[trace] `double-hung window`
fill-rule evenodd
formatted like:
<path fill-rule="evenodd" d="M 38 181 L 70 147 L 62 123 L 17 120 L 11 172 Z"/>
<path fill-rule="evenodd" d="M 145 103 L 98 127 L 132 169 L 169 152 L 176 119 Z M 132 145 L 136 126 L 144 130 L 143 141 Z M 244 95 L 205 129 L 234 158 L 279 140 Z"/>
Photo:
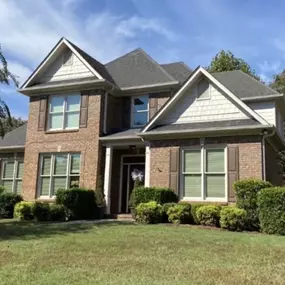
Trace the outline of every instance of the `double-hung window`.
<path fill-rule="evenodd" d="M 149 116 L 149 97 L 148 95 L 144 95 L 142 96 L 136 96 L 132 97 L 132 114 L 131 118 L 132 122 L 131 123 L 132 127 L 141 127 L 147 124 Z"/>
<path fill-rule="evenodd" d="M 184 199 L 199 200 L 226 201 L 226 148 L 212 148 L 204 147 L 199 149 L 184 149 L 182 152 L 182 190 Z"/>
<path fill-rule="evenodd" d="M 5 189 L 8 192 L 12 192 L 20 194 L 22 190 L 22 180 L 24 169 L 24 164 L 23 160 L 13 159 L 4 159 L 2 162 L 2 176 L 1 174 L 2 185 Z"/>
<path fill-rule="evenodd" d="M 80 153 L 58 153 L 56 154 L 42 154 L 40 157 L 39 185 L 39 196 L 42 197 L 52 198 L 55 194 L 58 189 L 66 189 L 79 186 L 80 172 Z"/>
<path fill-rule="evenodd" d="M 78 129 L 79 127 L 80 105 L 80 94 L 70 94 L 72 95 L 51 96 L 49 102 L 49 116 L 48 129 L 51 130 Z"/>

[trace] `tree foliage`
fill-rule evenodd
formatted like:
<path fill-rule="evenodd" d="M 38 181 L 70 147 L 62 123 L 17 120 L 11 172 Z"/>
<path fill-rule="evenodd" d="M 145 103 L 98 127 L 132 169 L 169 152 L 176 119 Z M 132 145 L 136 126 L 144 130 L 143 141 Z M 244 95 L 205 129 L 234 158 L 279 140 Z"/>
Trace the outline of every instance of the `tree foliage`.
<path fill-rule="evenodd" d="M 2 120 L 3 127 L 5 131 L 5 133 L 11 132 L 13 130 L 20 127 L 26 123 L 28 121 L 21 119 L 23 118 L 17 117 L 19 118 L 13 117 Z"/>
<path fill-rule="evenodd" d="M 273 76 L 273 80 L 270 84 L 270 87 L 278 92 L 282 94 L 285 94 L 285 68 L 283 71 L 278 74 L 276 74 Z"/>
<path fill-rule="evenodd" d="M 206 69 L 210 72 L 220 72 L 227 71 L 240 70 L 250 75 L 256 79 L 260 81 L 260 77 L 256 75 L 256 73 L 254 69 L 252 69 L 246 61 L 240 58 L 235 57 L 233 53 L 229 51 L 221 50 L 212 60 L 210 64 Z"/>

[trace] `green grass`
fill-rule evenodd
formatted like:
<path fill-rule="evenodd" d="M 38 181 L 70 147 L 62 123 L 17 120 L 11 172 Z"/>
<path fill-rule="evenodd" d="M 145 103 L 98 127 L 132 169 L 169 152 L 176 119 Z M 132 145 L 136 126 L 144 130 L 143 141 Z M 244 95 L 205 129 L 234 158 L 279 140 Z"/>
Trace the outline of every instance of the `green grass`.
<path fill-rule="evenodd" d="M 94 284 L 197 284 L 229 284 L 233 285 L 238 284 L 285 284 L 285 237 L 243 233 L 234 233 L 223 231 L 178 226 L 152 225 L 148 226 L 127 224 L 43 224 L 22 223 L 2 220 L 0 224 L 0 284 L 24 285 L 22 284 L 38 285 L 47 284 L 51 285 Z"/>

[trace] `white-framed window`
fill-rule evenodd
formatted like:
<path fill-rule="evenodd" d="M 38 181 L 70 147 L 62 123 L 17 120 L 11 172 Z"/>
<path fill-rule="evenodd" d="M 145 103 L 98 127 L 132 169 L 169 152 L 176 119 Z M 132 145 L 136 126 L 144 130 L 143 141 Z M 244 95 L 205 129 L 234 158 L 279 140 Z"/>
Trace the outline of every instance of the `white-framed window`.
<path fill-rule="evenodd" d="M 184 149 L 182 151 L 182 169 L 181 174 L 182 198 L 186 200 L 209 201 L 227 201 L 227 180 L 226 169 L 227 165 L 226 160 L 226 147 L 200 147 L 202 148 Z"/>
<path fill-rule="evenodd" d="M 147 95 L 144 95 L 140 96 L 136 96 L 132 97 L 131 124 L 132 127 L 142 127 L 147 124 L 149 117 L 149 96 Z"/>
<path fill-rule="evenodd" d="M 16 159 L 3 159 L 1 165 L 2 166 L 1 177 L 2 186 L 4 187 L 7 192 L 11 192 L 20 194 L 22 191 L 22 179 L 24 171 L 24 161 L 21 159 Z"/>
<path fill-rule="evenodd" d="M 78 94 L 69 94 L 67 95 L 56 95 L 50 96 L 49 101 L 49 109 L 48 126 L 48 130 L 52 130 L 77 129 L 79 128 L 80 104 L 81 96 Z"/>
<path fill-rule="evenodd" d="M 63 66 L 68 66 L 73 64 L 73 54 L 71 50 L 66 51 L 63 55 Z"/>
<path fill-rule="evenodd" d="M 55 196 L 55 192 L 59 189 L 66 189 L 79 186 L 80 174 L 80 153 L 58 153 L 54 154 L 40 154 L 40 167 L 39 171 L 38 196 L 40 197 L 47 198 L 51 198 Z"/>
<path fill-rule="evenodd" d="M 196 87 L 196 94 L 197 100 L 205 100 L 210 99 L 211 96 L 210 91 L 210 85 L 208 80 L 204 78 L 203 78 L 197 82 Z"/>

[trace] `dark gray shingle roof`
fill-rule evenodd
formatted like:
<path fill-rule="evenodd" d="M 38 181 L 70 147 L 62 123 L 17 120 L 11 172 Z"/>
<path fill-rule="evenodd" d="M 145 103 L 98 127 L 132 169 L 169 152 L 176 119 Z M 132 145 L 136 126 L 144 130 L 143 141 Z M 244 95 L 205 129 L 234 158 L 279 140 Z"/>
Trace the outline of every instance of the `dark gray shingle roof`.
<path fill-rule="evenodd" d="M 26 134 L 27 124 L 24 124 L 24 125 L 6 134 L 3 139 L 0 139 L 0 149 L 2 148 L 13 147 L 17 148 L 18 147 L 22 147 L 25 145 L 26 141 Z"/>
<path fill-rule="evenodd" d="M 160 65 L 175 79 L 182 83 L 188 78 L 192 71 L 185 63 L 181 62 L 174 62 L 176 63 L 162 64 Z"/>
<path fill-rule="evenodd" d="M 275 95 L 279 93 L 262 83 L 258 81 L 249 75 L 241 71 L 237 70 L 236 71 L 232 71 L 216 73 L 212 73 L 212 75 L 226 87 L 233 93 L 240 98 L 251 98 L 261 96 Z"/>
<path fill-rule="evenodd" d="M 116 133 L 108 135 L 105 136 L 100 138 L 101 140 L 108 139 L 106 140 L 113 139 L 132 139 L 140 138 L 137 136 L 138 132 L 142 129 L 136 128 L 131 128 L 133 129 L 129 129 L 121 131 L 120 131 Z"/>
<path fill-rule="evenodd" d="M 158 64 L 140 48 L 133 51 L 106 64 L 105 67 L 112 77 L 117 85 L 122 88 L 127 87 L 133 87 L 163 83 L 175 83 L 176 81 L 168 72 Z"/>

